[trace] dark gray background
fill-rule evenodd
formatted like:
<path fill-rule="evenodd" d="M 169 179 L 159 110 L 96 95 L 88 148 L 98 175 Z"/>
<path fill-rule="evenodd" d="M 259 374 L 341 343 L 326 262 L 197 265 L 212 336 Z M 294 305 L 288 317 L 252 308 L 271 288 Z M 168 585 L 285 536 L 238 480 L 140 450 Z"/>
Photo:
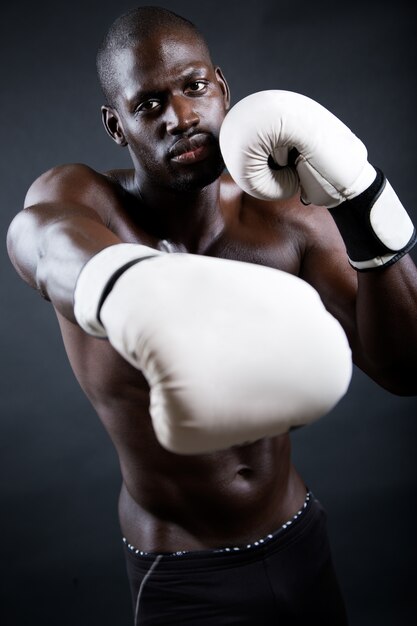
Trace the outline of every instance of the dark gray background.
<path fill-rule="evenodd" d="M 1 356 L 1 557 L 2 571 L 0 611 L 6 612 L 2 624 L 52 626 L 128 626 L 131 622 L 130 603 L 116 514 L 117 496 L 120 481 L 118 463 L 110 441 L 76 383 L 66 360 L 52 308 L 19 280 L 1 246 L 2 313 Z M 180 0 L 160 3 L 195 21 L 207 36 L 215 59 L 230 81 L 234 102 L 255 90 L 281 88 L 302 92 L 327 106 L 356 132 L 368 146 L 371 161 L 383 168 L 416 222 L 415 150 L 416 138 L 416 43 L 414 11 L 406 1 L 345 3 L 277 0 L 214 1 L 201 4 Z M 350 391 L 333 412 L 322 421 L 293 435 L 294 454 L 299 469 L 328 510 L 332 545 L 353 626 L 396 626 L 416 623 L 416 482 L 417 398 L 400 398 L 387 393 L 356 370 Z M 72 2 L 11 3 L 1 12 L 1 120 L 2 142 L 0 221 L 3 240 L 11 218 L 21 207 L 25 192 L 36 175 L 60 162 L 85 162 L 100 170 L 129 164 L 126 152 L 115 147 L 102 130 L 99 112 L 101 98 L 95 76 L 94 58 L 97 45 L 111 21 L 136 3 L 76 0 Z"/>

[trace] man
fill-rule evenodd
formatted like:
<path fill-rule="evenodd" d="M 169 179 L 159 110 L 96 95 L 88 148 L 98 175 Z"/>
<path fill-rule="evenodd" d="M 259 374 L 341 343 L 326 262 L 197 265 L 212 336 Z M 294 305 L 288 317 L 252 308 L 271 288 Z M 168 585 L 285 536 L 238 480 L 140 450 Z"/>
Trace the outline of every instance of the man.
<path fill-rule="evenodd" d="M 118 451 L 123 480 L 119 508 L 132 594 L 135 624 L 302 624 L 343 625 L 347 621 L 326 538 L 324 513 L 291 463 L 288 428 L 300 423 L 294 420 L 276 436 L 260 437 L 223 433 L 204 452 L 204 440 L 211 430 L 183 442 L 183 431 L 167 433 L 150 411 L 167 399 L 156 398 L 152 380 L 155 368 L 147 345 L 140 349 L 141 333 L 131 344 L 130 331 L 158 291 L 162 277 L 153 278 L 159 260 L 166 265 L 184 257 L 191 264 L 210 256 L 277 269 L 311 284 L 347 334 L 355 362 L 382 386 L 398 394 L 415 394 L 417 272 L 407 252 L 416 238 L 405 218 L 406 244 L 387 255 L 377 251 L 377 258 L 390 260 L 373 271 L 359 273 L 349 265 L 345 244 L 327 208 L 301 203 L 298 190 L 289 198 L 265 202 L 243 192 L 224 171 L 218 135 L 229 104 L 229 89 L 220 68 L 213 67 L 205 42 L 192 24 L 164 9 L 142 8 L 125 14 L 112 25 L 98 53 L 98 72 L 107 103 L 102 110 L 104 126 L 114 142 L 129 149 L 134 169 L 101 174 L 84 165 L 62 165 L 42 175 L 28 190 L 24 210 L 13 221 L 8 235 L 9 254 L 19 274 L 55 306 L 68 356 L 78 381 L 95 408 Z M 184 284 L 170 275 L 173 291 L 148 316 L 152 317 L 169 307 Z M 192 306 L 181 297 L 174 327 Z M 272 150 L 271 168 L 279 172 L 281 154 Z M 203 403 L 189 419 L 202 417 L 208 403 Z M 227 265 L 221 265 L 215 282 L 220 284 Z M 211 266 L 200 265 L 199 269 L 208 280 Z M 310 202 L 308 184 L 304 182 L 303 201 Z M 234 126 L 227 142 L 233 144 L 238 129 Z M 181 350 L 170 358 L 176 365 L 182 359 Z M 174 405 L 163 418 L 177 417 Z M 133 301 L 135 305 L 128 320 L 124 315 Z M 224 436 L 237 444 L 224 447 Z M 287 295 L 299 286 L 295 278 Z M 201 335 L 210 327 L 206 318 Z M 164 335 L 161 324 L 155 334 Z"/>

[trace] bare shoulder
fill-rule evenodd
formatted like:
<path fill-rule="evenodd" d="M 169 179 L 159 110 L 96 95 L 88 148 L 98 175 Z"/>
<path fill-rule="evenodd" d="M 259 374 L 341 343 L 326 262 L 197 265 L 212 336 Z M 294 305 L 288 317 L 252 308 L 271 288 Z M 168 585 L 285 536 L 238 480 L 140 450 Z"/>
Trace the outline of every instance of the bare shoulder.
<path fill-rule="evenodd" d="M 86 165 L 77 163 L 59 165 L 54 167 L 41 174 L 30 186 L 25 198 L 25 207 L 45 202 L 50 202 L 65 198 L 71 200 L 81 195 L 86 188 L 97 183 L 99 177 L 98 173 Z"/>
<path fill-rule="evenodd" d="M 306 205 L 301 202 L 299 194 L 283 199 L 268 201 L 257 199 L 244 192 L 238 187 L 229 174 L 222 175 L 221 194 L 222 202 L 238 213 L 241 221 L 255 223 L 264 224 L 267 228 L 288 229 L 306 242 L 306 246 L 317 244 L 328 237 L 340 239 L 334 222 L 327 208 L 313 205 Z"/>
<path fill-rule="evenodd" d="M 79 205 L 93 209 L 105 222 L 107 215 L 119 201 L 119 189 L 114 180 L 108 175 L 101 173 L 82 163 L 70 163 L 56 166 L 41 174 L 31 185 L 26 195 L 24 203 L 25 208 L 41 204 L 55 203 L 73 205 Z"/>

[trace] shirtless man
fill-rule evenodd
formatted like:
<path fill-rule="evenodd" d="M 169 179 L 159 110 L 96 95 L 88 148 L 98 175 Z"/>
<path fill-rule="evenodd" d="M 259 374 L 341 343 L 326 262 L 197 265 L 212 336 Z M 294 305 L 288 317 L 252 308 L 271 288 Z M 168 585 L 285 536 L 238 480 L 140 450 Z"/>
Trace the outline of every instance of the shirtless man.
<path fill-rule="evenodd" d="M 304 178 L 303 203 L 298 190 L 288 199 L 266 201 L 247 194 L 224 171 L 219 146 L 219 131 L 229 105 L 229 89 L 220 69 L 213 66 L 205 42 L 191 23 L 165 10 L 143 8 L 124 15 L 113 24 L 98 53 L 99 76 L 107 102 L 102 111 L 105 129 L 118 146 L 127 146 L 133 162 L 132 170 L 114 170 L 103 175 L 80 163 L 56 167 L 36 180 L 27 193 L 24 210 L 13 219 L 8 236 L 9 255 L 20 276 L 54 305 L 71 365 L 81 386 L 92 403 L 117 449 L 123 478 L 119 508 L 133 602 L 135 624 L 313 624 L 337 626 L 348 623 L 333 568 L 325 529 L 325 513 L 292 465 L 289 433 L 255 438 L 236 437 L 236 445 L 202 453 L 187 449 L 182 455 L 158 442 L 149 411 L 150 384 L 140 368 L 144 357 L 136 354 L 137 348 L 119 346 L 127 337 L 114 338 L 114 328 L 131 323 L 119 321 L 116 301 L 119 295 L 139 301 L 132 317 L 140 316 L 143 293 L 137 272 L 122 294 L 121 282 L 130 271 L 152 273 L 153 258 L 125 268 L 138 258 L 169 252 L 192 253 L 189 260 L 215 257 L 275 268 L 303 279 L 318 291 L 326 307 L 345 329 L 355 362 L 380 385 L 397 394 L 415 394 L 417 270 L 407 252 L 415 240 L 415 233 L 399 208 L 399 227 L 406 230 L 406 244 L 384 255 L 378 248 L 376 267 L 364 272 L 354 270 L 356 248 L 348 261 L 344 242 L 327 207 L 309 205 L 308 179 Z M 244 119 L 233 119 L 228 142 L 238 135 L 236 124 L 246 125 Z M 121 278 L 108 288 L 108 263 Z M 280 155 L 274 151 L 269 165 L 277 171 Z M 113 262 L 107 251 L 121 251 L 121 261 Z M 162 262 L 182 256 L 165 254 Z M 378 240 L 386 238 L 384 223 Z M 79 311 L 74 313 L 74 292 Z M 229 169 L 236 166 L 232 155 Z"/>

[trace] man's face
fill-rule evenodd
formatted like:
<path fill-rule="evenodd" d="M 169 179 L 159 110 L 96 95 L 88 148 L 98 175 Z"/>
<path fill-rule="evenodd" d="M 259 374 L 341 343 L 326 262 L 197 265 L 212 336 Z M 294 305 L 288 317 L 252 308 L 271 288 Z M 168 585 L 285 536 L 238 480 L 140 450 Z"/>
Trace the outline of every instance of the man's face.
<path fill-rule="evenodd" d="M 185 30 L 172 33 L 157 33 L 137 47 L 121 50 L 115 61 L 118 73 L 119 89 L 116 105 L 120 123 L 135 166 L 140 184 L 184 191 L 202 188 L 217 178 L 223 170 L 223 163 L 218 143 L 219 130 L 228 104 L 228 89 L 219 69 L 214 69 L 205 49 L 191 32 Z"/>

